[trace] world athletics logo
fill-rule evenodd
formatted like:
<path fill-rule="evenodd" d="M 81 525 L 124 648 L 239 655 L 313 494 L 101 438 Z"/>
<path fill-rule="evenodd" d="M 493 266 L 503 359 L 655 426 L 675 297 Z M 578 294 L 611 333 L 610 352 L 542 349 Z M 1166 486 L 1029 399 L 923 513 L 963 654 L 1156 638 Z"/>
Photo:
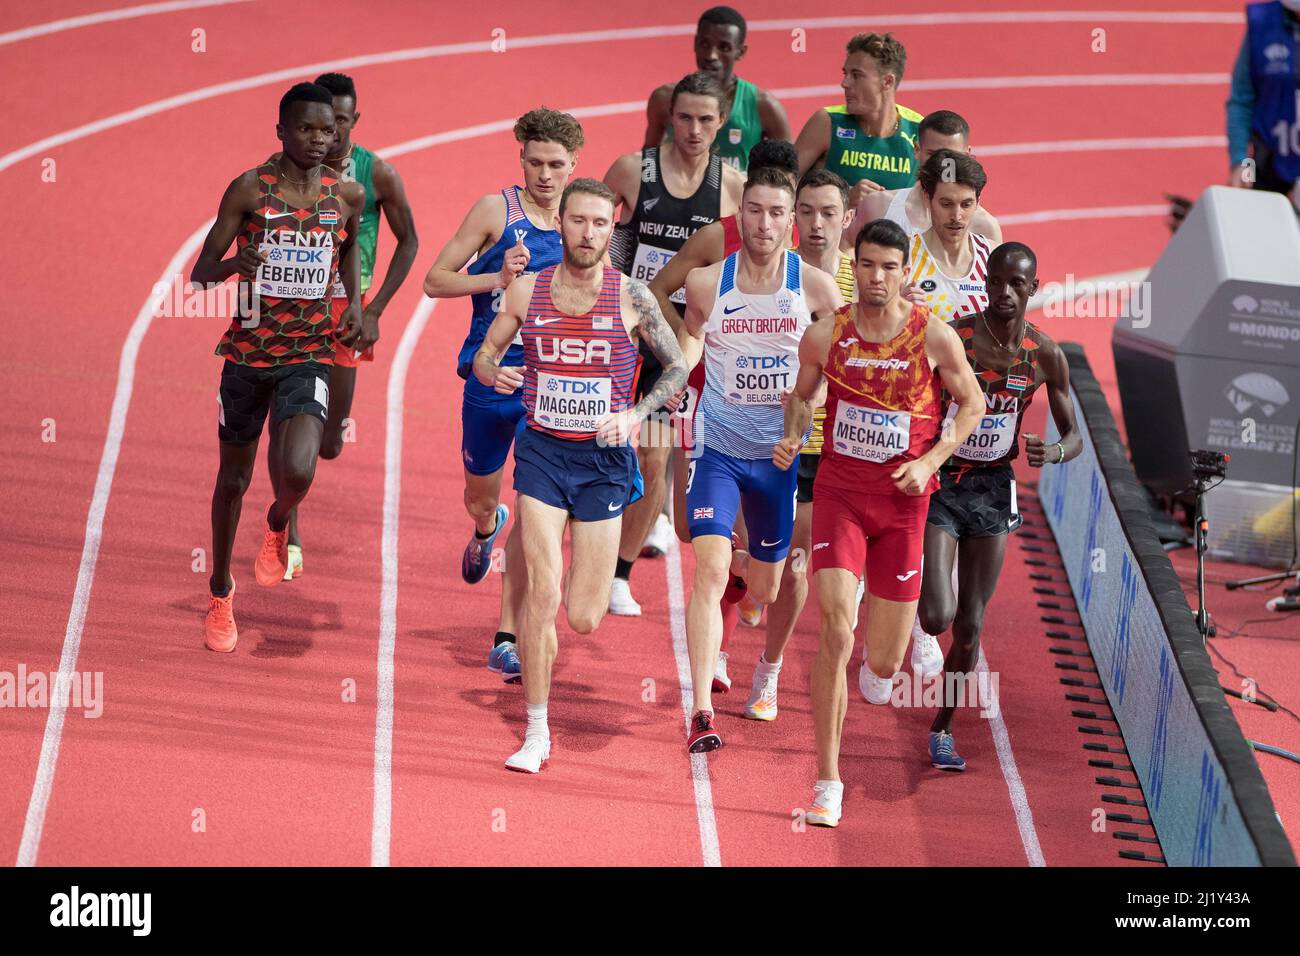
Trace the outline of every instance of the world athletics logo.
<path fill-rule="evenodd" d="M 1151 810 L 1158 810 L 1161 802 L 1166 758 L 1169 713 L 1173 692 L 1173 672 L 1170 663 L 1168 648 L 1162 645 L 1159 664 L 1159 685 L 1155 718 L 1151 747 L 1151 770 L 1149 782 L 1150 799 L 1148 801 Z"/>
<path fill-rule="evenodd" d="M 1137 589 L 1137 575 L 1130 557 L 1126 552 L 1122 557 L 1120 591 L 1115 631 L 1116 639 L 1112 661 L 1112 685 L 1121 705 L 1123 704 L 1127 680 L 1128 662 L 1131 640 L 1131 624 Z"/>
<path fill-rule="evenodd" d="M 1196 841 L 1193 851 L 1192 866 L 1211 866 L 1213 850 L 1212 844 L 1213 826 L 1219 809 L 1221 782 L 1211 761 L 1209 751 L 1205 751 L 1202 758 L 1201 773 L 1201 788 L 1197 812 Z"/>

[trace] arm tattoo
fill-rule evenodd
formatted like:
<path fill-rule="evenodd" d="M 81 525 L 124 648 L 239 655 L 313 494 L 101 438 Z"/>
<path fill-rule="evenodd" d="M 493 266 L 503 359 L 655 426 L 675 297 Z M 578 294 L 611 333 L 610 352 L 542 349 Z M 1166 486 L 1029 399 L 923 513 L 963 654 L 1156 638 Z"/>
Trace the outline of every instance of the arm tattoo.
<path fill-rule="evenodd" d="M 643 397 L 634 410 L 643 418 L 651 412 L 660 408 L 686 384 L 686 370 L 680 347 L 655 298 L 644 283 L 634 280 L 628 280 L 628 291 L 639 318 L 638 331 L 641 338 L 656 356 L 663 367 L 663 372 L 654 387 Z"/>

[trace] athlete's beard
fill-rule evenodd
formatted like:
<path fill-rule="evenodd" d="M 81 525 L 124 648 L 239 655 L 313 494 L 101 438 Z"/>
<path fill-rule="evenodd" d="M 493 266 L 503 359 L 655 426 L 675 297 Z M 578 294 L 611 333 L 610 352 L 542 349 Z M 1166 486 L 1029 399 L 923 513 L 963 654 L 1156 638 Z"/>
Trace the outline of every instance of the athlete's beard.
<path fill-rule="evenodd" d="M 589 269 L 601 262 L 608 247 L 608 242 L 598 250 L 585 250 L 578 248 L 570 248 L 566 242 L 564 246 L 564 255 L 566 264 L 578 269 Z"/>

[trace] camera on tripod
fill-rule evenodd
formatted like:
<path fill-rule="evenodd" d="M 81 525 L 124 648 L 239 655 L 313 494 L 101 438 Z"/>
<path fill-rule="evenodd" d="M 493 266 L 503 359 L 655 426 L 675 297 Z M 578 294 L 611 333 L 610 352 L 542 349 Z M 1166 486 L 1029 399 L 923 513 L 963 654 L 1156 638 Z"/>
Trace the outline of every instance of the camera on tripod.
<path fill-rule="evenodd" d="M 1226 478 L 1226 465 L 1230 460 L 1230 456 L 1224 453 L 1203 449 L 1189 451 L 1194 479 L 1200 482 L 1205 482 L 1215 478 Z"/>

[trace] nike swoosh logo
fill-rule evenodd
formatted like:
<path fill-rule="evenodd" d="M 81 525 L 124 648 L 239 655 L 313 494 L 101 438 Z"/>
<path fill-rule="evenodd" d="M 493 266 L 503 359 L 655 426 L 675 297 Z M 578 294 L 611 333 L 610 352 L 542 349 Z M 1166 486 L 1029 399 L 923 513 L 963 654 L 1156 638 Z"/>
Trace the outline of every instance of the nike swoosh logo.
<path fill-rule="evenodd" d="M 903 575 L 896 575 L 896 578 L 901 582 L 905 582 L 918 573 L 916 570 L 912 570 Z"/>
<path fill-rule="evenodd" d="M 760 542 L 762 547 L 775 547 L 779 545 L 783 539 L 779 539 L 774 542 L 770 542 L 765 540 Z"/>
<path fill-rule="evenodd" d="M 560 317 L 557 317 L 549 319 L 535 318 L 535 325 L 540 327 L 560 321 Z"/>
<path fill-rule="evenodd" d="M 268 221 L 274 219 L 294 215 L 294 211 L 287 211 L 283 212 L 266 214 L 264 218 Z"/>
<path fill-rule="evenodd" d="M 746 308 L 746 305 L 742 305 L 735 308 L 728 308 L 724 307 L 724 314 L 728 315 Z"/>
<path fill-rule="evenodd" d="M 616 511 L 623 506 L 617 502 L 613 502 L 608 505 L 608 511 L 612 512 Z"/>

